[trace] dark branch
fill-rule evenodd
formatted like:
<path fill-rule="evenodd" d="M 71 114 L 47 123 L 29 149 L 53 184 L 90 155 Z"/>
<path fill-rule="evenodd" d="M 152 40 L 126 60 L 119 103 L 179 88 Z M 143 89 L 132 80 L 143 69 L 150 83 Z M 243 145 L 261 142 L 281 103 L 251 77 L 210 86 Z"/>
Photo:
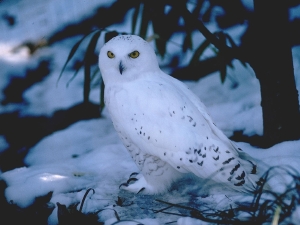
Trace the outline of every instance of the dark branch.
<path fill-rule="evenodd" d="M 245 62 L 246 61 L 245 57 L 242 53 L 241 49 L 238 47 L 231 47 L 227 46 L 225 42 L 222 41 L 215 35 L 208 30 L 201 20 L 198 19 L 197 16 L 190 12 L 186 7 L 184 8 L 179 8 L 178 5 L 173 3 L 173 1 L 167 1 L 167 5 L 168 4 L 178 10 L 181 14 L 189 27 L 199 30 L 208 41 L 215 46 L 218 50 L 223 52 L 224 55 L 231 59 L 235 58 Z"/>

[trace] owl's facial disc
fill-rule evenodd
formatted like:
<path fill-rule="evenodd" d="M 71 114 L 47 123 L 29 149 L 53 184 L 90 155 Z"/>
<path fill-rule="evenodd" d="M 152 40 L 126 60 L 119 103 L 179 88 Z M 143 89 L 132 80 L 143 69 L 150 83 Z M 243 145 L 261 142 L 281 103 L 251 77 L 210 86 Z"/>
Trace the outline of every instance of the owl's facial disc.
<path fill-rule="evenodd" d="M 122 76 L 123 71 L 125 70 L 125 66 L 123 65 L 122 61 L 120 61 L 119 66 L 119 71 Z"/>

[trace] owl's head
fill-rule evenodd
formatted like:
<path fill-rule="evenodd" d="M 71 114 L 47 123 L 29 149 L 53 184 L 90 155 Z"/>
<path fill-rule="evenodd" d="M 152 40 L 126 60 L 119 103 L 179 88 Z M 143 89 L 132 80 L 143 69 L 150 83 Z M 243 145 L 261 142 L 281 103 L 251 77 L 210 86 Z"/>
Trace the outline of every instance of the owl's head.
<path fill-rule="evenodd" d="M 146 73 L 151 72 L 155 72 L 160 70 L 158 64 L 157 60 L 156 55 L 152 47 L 144 40 L 138 36 L 134 35 L 122 35 L 115 37 L 109 41 L 101 48 L 99 56 L 99 67 L 105 84 L 111 81 L 115 82 L 118 81 L 126 81 L 133 80 L 141 76 Z"/>

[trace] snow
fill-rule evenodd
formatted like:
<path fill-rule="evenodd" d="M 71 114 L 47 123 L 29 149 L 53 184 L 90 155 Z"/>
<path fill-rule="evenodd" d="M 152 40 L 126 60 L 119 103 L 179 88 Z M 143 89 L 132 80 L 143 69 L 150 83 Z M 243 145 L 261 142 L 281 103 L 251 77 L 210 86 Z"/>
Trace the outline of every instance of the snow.
<path fill-rule="evenodd" d="M 111 4 L 111 0 L 92 0 L 76 2 L 77 1 L 59 0 L 47 1 L 31 0 L 29 4 L 26 1 L 16 0 L 12 2 L 8 0 L 4 0 L 0 2 L 0 15 L 4 15 L 6 14 L 14 16 L 16 21 L 14 29 L 10 28 L 2 19 L 0 23 L 0 29 L 8 31 L 9 32 L 1 32 L 1 42 L 18 43 L 29 40 L 35 40 L 51 34 L 49 32 L 63 27 L 70 22 L 75 23 L 80 21 L 88 15 L 93 10 L 100 6 L 103 6 Z"/>
<path fill-rule="evenodd" d="M 158 209 L 166 207 L 152 203 L 156 199 L 162 199 L 169 202 L 177 203 L 190 201 L 188 194 L 197 184 L 185 180 L 174 187 L 171 192 L 160 196 L 138 196 L 119 190 L 119 185 L 127 180 L 131 172 L 139 172 L 126 149 L 121 143 L 113 127 L 105 107 L 101 118 L 81 121 L 45 137 L 31 148 L 24 160 L 26 167 L 18 168 L 0 174 L 8 186 L 5 191 L 7 201 L 11 201 L 21 207 L 28 207 L 39 196 L 43 196 L 52 191 L 51 202 L 68 205 L 81 201 L 87 189 L 91 188 L 95 189 L 95 194 L 89 194 L 83 208 L 83 213 L 92 212 L 102 209 L 115 209 L 123 221 L 117 224 L 159 224 L 177 221 L 177 225 L 200 224 L 209 224 L 192 218 L 158 213 L 154 213 L 152 209 Z M 72 10 L 66 10 L 67 0 L 43 2 L 35 1 L 37 6 L 36 10 L 42 9 L 48 12 L 45 22 L 49 30 L 35 28 L 33 33 L 28 32 L 21 36 L 19 27 L 23 25 L 25 31 L 31 22 L 25 23 L 19 18 L 17 28 L 11 31 L 4 25 L 0 23 L 1 30 L 10 31 L 1 33 L 0 49 L 0 64 L 2 75 L 0 85 L 1 91 L 6 87 L 12 76 L 24 76 L 26 69 L 35 66 L 42 57 L 49 57 L 53 60 L 51 74 L 40 82 L 27 89 L 23 95 L 27 105 L 11 104 L 1 107 L 0 112 L 8 112 L 19 108 L 21 115 L 46 115 L 51 116 L 55 110 L 68 108 L 82 101 L 83 75 L 79 73 L 77 77 L 66 87 L 74 72 L 67 69 L 57 85 L 58 76 L 71 48 L 81 37 L 72 37 L 39 50 L 35 55 L 31 56 L 24 49 L 15 53 L 9 51 L 16 45 L 29 38 L 43 37 L 56 28 L 58 24 L 49 19 L 55 10 L 56 15 L 65 14 L 60 19 L 65 23 L 73 21 L 73 14 L 78 15 L 78 20 L 84 16 L 88 10 L 95 8 L 99 1 L 86 1 L 82 9 L 72 0 Z M 228 68 L 228 75 L 223 85 L 218 73 L 214 73 L 196 82 L 185 82 L 187 86 L 201 98 L 217 125 L 228 136 L 232 135 L 237 129 L 247 135 L 262 134 L 262 113 L 259 83 L 250 67 L 244 67 L 237 61 L 233 61 L 234 68 Z M 258 161 L 261 174 L 272 166 L 290 166 L 300 173 L 299 161 L 300 157 L 300 140 L 283 142 L 267 149 L 261 149 L 242 142 L 236 144 Z M 270 186 L 280 192 L 284 191 L 285 185 L 291 181 L 290 177 L 282 171 L 282 179 L 275 178 L 270 181 Z M 300 90 L 300 47 L 293 47 L 295 75 L 298 90 Z M 117 220 L 112 210 L 101 211 L 100 216 L 106 225 L 115 223 Z M 174 36 L 172 40 L 167 47 L 167 52 L 171 54 L 180 50 L 175 43 L 179 43 L 183 36 L 179 34 Z M 215 203 L 220 206 L 225 194 L 215 194 L 205 199 L 209 203 Z M 116 206 L 116 201 L 119 196 L 125 196 L 126 200 L 134 202 L 129 208 Z M 122 31 L 130 32 L 130 25 L 125 20 L 125 25 L 115 25 L 107 28 L 111 30 L 122 28 Z M 92 88 L 91 101 L 99 103 L 99 87 Z M 244 28 L 243 24 L 227 31 L 236 38 Z M 48 224 L 57 224 L 57 206 L 48 219 Z M 15 13 L 15 8 L 6 1 L 0 3 L 2 10 L 6 8 L 11 13 Z M 8 146 L 4 137 L 0 136 L 0 152 Z M 298 206 L 291 218 L 297 221 L 300 217 L 300 210 Z M 205 39 L 195 33 L 196 47 Z M 183 65 L 188 62 L 192 52 L 180 60 Z M 204 57 L 209 57 L 213 52 L 208 49 Z M 103 43 L 102 38 L 98 44 L 98 49 Z M 167 59 L 160 59 L 163 66 Z M 213 25 L 209 25 L 211 30 L 216 29 Z M 79 52 L 84 51 L 84 47 L 80 47 Z M 5 96 L 1 92 L 0 101 Z M 24 12 L 20 18 L 27 16 Z M 28 4 L 22 3 L 25 8 Z M 39 26 L 46 25 L 41 22 Z"/>
<path fill-rule="evenodd" d="M 179 218 L 177 222 L 178 224 L 179 225 L 188 225 L 192 224 L 197 225 L 203 225 L 208 224 L 210 223 L 206 223 L 196 219 L 189 217 L 183 217 Z"/>

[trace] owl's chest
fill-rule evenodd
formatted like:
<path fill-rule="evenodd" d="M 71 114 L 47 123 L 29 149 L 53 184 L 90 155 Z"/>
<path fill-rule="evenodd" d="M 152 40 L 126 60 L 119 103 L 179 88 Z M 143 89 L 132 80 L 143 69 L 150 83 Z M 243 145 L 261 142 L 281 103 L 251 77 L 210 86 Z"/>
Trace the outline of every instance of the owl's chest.
<path fill-rule="evenodd" d="M 129 118 L 133 113 L 133 111 L 138 107 L 135 103 L 135 96 L 131 93 L 124 89 L 117 87 L 111 87 L 105 90 L 105 104 L 107 107 L 111 118 L 114 124 L 124 124 L 129 123 Z"/>
<path fill-rule="evenodd" d="M 108 110 L 115 129 L 126 147 L 132 145 L 132 141 L 134 138 L 134 134 L 136 123 L 142 119 L 140 116 L 141 114 L 141 110 L 137 103 L 137 100 L 135 95 L 127 90 L 123 88 L 117 87 L 109 87 L 105 92 L 105 103 Z"/>
<path fill-rule="evenodd" d="M 143 120 L 152 115 L 159 115 L 163 108 L 162 106 L 164 101 L 162 88 L 157 88 L 156 85 L 150 84 L 146 82 L 135 83 L 121 86 L 112 86 L 108 87 L 105 91 L 105 103 L 108 108 L 112 121 L 120 124 L 123 123 L 132 123 Z"/>
<path fill-rule="evenodd" d="M 105 93 L 105 103 L 107 107 L 112 121 L 115 129 L 124 145 L 127 149 L 136 163 L 141 169 L 144 162 L 145 156 L 147 154 L 144 147 L 142 151 L 140 147 L 141 145 L 139 139 L 142 133 L 143 136 L 142 130 L 141 132 L 142 126 L 139 124 L 144 124 L 144 118 L 140 115 L 145 115 L 145 113 L 141 110 L 137 101 L 136 96 L 133 95 L 125 89 L 112 87 L 107 89 Z"/>

